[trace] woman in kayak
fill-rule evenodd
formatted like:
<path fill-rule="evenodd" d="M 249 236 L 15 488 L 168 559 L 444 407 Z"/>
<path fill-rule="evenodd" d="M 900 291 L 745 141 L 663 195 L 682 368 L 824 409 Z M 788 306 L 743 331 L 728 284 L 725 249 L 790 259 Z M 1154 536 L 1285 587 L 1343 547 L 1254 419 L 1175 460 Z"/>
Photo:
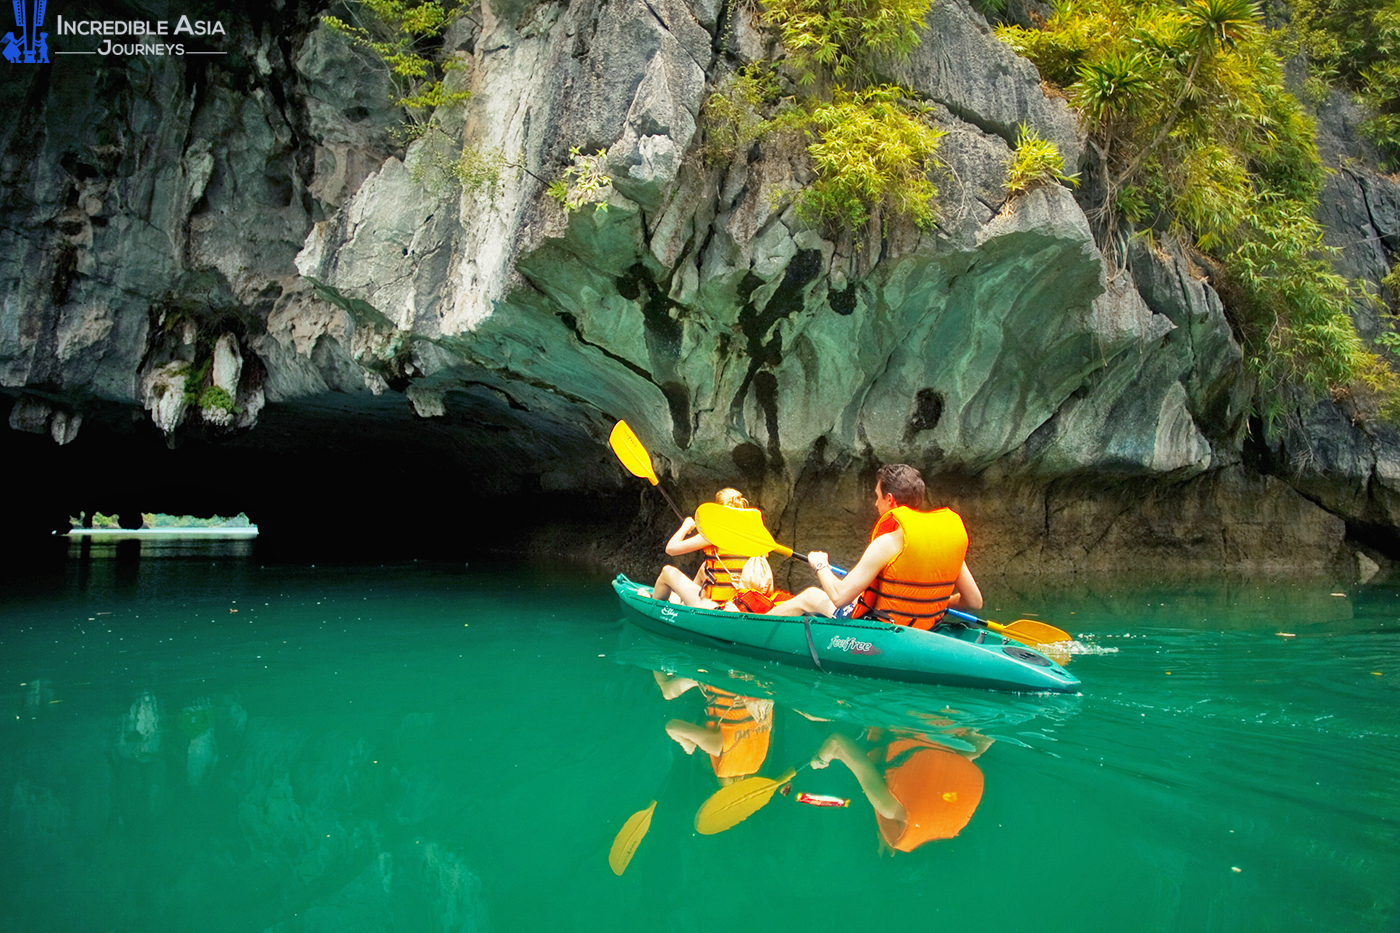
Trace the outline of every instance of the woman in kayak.
<path fill-rule="evenodd" d="M 673 598 L 686 606 L 766 614 L 785 599 L 790 599 L 792 594 L 775 589 L 770 565 L 765 557 L 750 557 L 745 560 L 736 582 L 734 597 L 722 602 L 704 597 L 700 585 L 673 566 L 664 567 L 653 586 L 652 594 L 655 599 L 667 600 Z"/>
<path fill-rule="evenodd" d="M 668 542 L 665 549 L 669 556 L 676 557 L 704 550 L 704 560 L 694 579 L 705 599 L 721 603 L 732 599 L 737 591 L 733 581 L 743 567 L 746 557 L 739 555 L 723 554 L 701 534 L 693 517 L 686 517 Z M 751 508 L 739 490 L 727 487 L 718 491 L 714 501 L 729 508 L 742 509 Z"/>

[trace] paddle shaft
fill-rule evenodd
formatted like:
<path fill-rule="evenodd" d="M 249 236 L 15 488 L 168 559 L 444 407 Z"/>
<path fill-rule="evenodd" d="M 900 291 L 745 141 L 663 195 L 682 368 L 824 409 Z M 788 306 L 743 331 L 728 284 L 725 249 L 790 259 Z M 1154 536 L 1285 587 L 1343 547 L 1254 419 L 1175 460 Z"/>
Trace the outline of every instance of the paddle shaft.
<path fill-rule="evenodd" d="M 810 565 L 810 560 L 806 555 L 794 552 L 793 550 L 775 542 L 774 543 L 774 550 L 778 553 L 788 557 L 800 560 Z M 843 577 L 847 575 L 849 571 L 833 564 L 829 564 L 830 569 L 839 577 Z"/>
<path fill-rule="evenodd" d="M 661 493 L 665 500 L 674 511 L 678 518 L 684 520 L 685 516 L 676 504 L 666 492 L 658 483 L 655 487 Z"/>

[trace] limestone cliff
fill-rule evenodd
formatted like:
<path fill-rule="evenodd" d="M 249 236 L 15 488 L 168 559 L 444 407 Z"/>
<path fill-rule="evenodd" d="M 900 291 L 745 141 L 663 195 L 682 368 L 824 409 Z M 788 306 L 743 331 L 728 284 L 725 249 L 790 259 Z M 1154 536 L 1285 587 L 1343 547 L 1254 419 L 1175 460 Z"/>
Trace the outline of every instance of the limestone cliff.
<path fill-rule="evenodd" d="M 579 0 L 539 3 L 486 0 L 446 36 L 472 100 L 438 132 L 399 148 L 383 67 L 316 22 L 316 6 L 270 5 L 228 14 L 219 57 L 67 57 L 0 77 L 15 104 L 3 133 L 0 382 L 10 401 L 6 450 L 32 463 L 19 513 L 49 524 L 85 508 L 208 511 L 229 503 L 267 525 L 355 509 L 361 517 L 430 508 L 440 517 L 474 515 L 461 502 L 546 500 L 553 516 L 631 520 L 640 490 L 605 447 L 611 424 L 625 418 L 651 448 L 666 481 L 689 506 L 723 483 L 738 485 L 767 510 L 778 537 L 849 552 L 859 547 L 870 475 L 880 461 L 909 460 L 968 518 L 983 567 L 1028 571 L 1142 566 L 1265 569 L 1354 566 L 1356 545 L 1392 554 L 1400 540 L 1400 447 L 1390 430 L 1352 423 L 1331 403 L 1270 438 L 1249 421 L 1249 387 L 1225 311 L 1204 270 L 1170 244 L 1132 246 L 1119 264 L 1105 262 L 1071 189 L 1052 185 L 1008 201 L 1004 168 L 1021 123 L 1057 143 L 1072 171 L 1084 147 L 1074 116 L 963 0 L 941 0 L 930 10 L 920 49 L 888 74 L 929 106 L 942 132 L 936 226 L 925 231 L 882 217 L 865 230 L 831 234 L 798 218 L 793 201 L 813 172 L 799 141 L 775 133 L 718 165 L 702 157 L 705 98 L 736 65 L 779 54 L 749 5 L 707 0 Z M 1353 273 L 1377 280 L 1396 241 L 1400 202 L 1392 182 L 1356 169 L 1338 182 L 1336 230 L 1375 229 L 1377 241 Z M 567 170 L 573 151 L 606 153 L 602 208 L 568 211 L 545 190 Z M 464 150 L 496 160 L 498 179 L 466 191 L 445 167 Z M 157 1 L 129 17 L 175 17 Z M 646 496 L 640 521 L 666 525 Z"/>

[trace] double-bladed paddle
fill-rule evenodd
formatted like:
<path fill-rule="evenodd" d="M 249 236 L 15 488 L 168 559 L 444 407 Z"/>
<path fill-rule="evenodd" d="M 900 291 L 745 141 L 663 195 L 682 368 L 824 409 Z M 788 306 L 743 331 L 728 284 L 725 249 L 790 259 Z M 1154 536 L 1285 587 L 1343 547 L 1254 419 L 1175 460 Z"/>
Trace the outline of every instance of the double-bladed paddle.
<path fill-rule="evenodd" d="M 655 472 L 650 455 L 635 433 L 625 421 L 618 421 L 609 436 L 609 445 L 624 467 L 635 476 L 646 479 L 657 488 L 679 518 L 683 519 L 684 515 L 671 498 L 659 484 L 659 480 Z"/>
<path fill-rule="evenodd" d="M 757 556 L 775 552 L 807 562 L 808 558 L 775 541 L 763 522 L 758 510 L 734 510 L 715 503 L 705 503 L 696 510 L 696 520 L 702 535 L 722 551 L 742 556 Z M 1072 641 L 1070 634 L 1047 623 L 1026 619 L 1018 620 L 1008 625 L 982 619 L 956 609 L 948 609 L 947 613 L 960 620 L 981 625 L 1024 644 L 1035 646 Z M 843 577 L 847 571 L 832 565 L 832 570 Z"/>
<path fill-rule="evenodd" d="M 985 620 L 960 610 L 949 608 L 945 613 L 962 621 L 985 625 L 991 629 L 1028 645 L 1036 646 L 1070 642 L 1074 639 L 1069 633 L 1050 624 L 1030 619 L 1019 619 L 1008 625 L 1003 625 L 989 620 Z"/>

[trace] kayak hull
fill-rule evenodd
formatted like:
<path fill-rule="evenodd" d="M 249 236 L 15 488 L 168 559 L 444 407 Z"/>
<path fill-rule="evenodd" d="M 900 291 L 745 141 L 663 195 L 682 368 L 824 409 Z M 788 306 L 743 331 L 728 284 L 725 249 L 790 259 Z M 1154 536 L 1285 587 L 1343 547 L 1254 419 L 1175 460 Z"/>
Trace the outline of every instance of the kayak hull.
<path fill-rule="evenodd" d="M 739 654 L 833 672 L 855 674 L 891 680 L 1018 692 L 1077 693 L 1081 682 L 1052 659 L 990 630 L 954 625 L 929 632 L 875 621 L 830 619 L 822 617 L 782 617 L 688 607 L 651 598 L 649 588 L 620 575 L 612 583 L 628 620 L 647 631 Z"/>

